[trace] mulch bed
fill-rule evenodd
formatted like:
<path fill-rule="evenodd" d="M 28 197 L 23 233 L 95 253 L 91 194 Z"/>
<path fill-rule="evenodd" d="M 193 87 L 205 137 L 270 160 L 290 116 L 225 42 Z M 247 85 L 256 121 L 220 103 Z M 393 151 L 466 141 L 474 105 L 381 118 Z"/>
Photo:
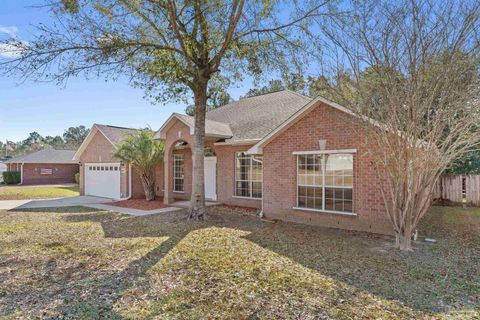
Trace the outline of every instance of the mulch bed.
<path fill-rule="evenodd" d="M 166 208 L 170 207 L 169 205 L 165 205 L 162 198 L 159 198 L 152 201 L 148 201 L 144 199 L 131 199 L 120 201 L 109 203 L 109 205 L 110 205 L 135 209 L 146 210 L 152 210 Z"/>

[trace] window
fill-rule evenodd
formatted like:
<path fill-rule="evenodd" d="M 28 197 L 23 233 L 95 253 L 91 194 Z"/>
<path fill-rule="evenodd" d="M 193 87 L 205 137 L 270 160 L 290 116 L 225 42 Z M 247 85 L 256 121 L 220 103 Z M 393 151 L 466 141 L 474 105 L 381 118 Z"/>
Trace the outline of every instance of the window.
<path fill-rule="evenodd" d="M 263 163 L 263 158 L 259 156 L 248 155 L 242 152 L 236 153 L 235 176 L 235 195 L 241 197 L 258 198 L 262 198 Z"/>
<path fill-rule="evenodd" d="M 319 210 L 343 212 L 352 212 L 353 208 L 353 158 L 352 154 L 307 154 L 303 155 L 298 155 L 297 162 L 297 207 Z"/>
<path fill-rule="evenodd" d="M 184 190 L 184 158 L 183 154 L 174 154 L 174 161 L 173 180 L 174 178 L 173 185 L 173 191 L 178 192 L 183 192 Z"/>

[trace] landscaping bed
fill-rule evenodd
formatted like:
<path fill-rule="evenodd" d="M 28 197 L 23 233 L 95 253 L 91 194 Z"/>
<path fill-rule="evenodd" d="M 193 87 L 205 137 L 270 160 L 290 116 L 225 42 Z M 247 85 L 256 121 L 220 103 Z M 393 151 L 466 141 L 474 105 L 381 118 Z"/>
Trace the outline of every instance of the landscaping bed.
<path fill-rule="evenodd" d="M 208 208 L 207 220 L 198 222 L 187 220 L 187 211 L 181 211 L 135 217 L 80 207 L 30 210 L 26 212 L 0 212 L 0 319 L 32 318 L 65 319 L 405 319 L 478 319 L 480 315 L 480 209 L 433 207 L 420 228 L 420 233 L 436 239 L 437 243 L 416 242 L 414 253 L 402 253 L 393 248 L 389 237 L 280 222 L 272 223 L 224 206 Z"/>

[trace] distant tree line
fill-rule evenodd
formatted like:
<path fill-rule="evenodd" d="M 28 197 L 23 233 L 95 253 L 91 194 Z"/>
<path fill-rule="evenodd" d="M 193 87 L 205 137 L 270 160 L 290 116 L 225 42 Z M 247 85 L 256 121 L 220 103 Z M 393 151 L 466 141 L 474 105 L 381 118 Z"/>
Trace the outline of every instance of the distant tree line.
<path fill-rule="evenodd" d="M 56 149 L 68 149 L 73 150 L 78 148 L 90 131 L 91 130 L 82 125 L 81 125 L 76 127 L 71 127 L 65 130 L 62 136 L 59 135 L 55 136 L 46 136 L 44 137 L 37 132 L 31 132 L 26 139 L 18 142 L 10 141 L 5 141 L 7 142 L 0 141 L 0 158 L 8 157 L 7 158 L 18 156 L 40 150 L 48 147 L 52 147 Z"/>

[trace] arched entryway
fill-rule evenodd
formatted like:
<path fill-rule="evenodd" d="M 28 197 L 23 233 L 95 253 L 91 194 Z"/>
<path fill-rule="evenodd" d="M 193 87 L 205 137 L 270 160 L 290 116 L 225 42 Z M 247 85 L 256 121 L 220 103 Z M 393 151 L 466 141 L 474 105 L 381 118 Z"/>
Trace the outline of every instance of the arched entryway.
<path fill-rule="evenodd" d="M 179 139 L 166 146 L 164 160 L 165 167 L 164 198 L 164 203 L 171 203 L 176 199 L 181 199 L 186 200 L 190 199 L 192 187 L 192 150 L 191 145 L 187 140 Z"/>

